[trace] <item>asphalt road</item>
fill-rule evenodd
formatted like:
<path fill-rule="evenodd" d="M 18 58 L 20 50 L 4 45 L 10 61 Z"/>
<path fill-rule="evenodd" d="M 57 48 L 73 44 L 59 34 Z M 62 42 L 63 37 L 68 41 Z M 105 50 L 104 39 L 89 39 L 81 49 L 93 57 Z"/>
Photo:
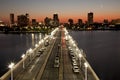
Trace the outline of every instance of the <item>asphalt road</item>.
<path fill-rule="evenodd" d="M 55 35 L 56 39 L 54 39 L 50 41 L 50 45 L 47 47 L 46 48 L 46 49 L 43 54 L 42 53 L 39 57 L 35 57 L 27 67 L 28 68 L 26 68 L 19 73 L 15 79 L 16 80 L 84 80 L 84 71 L 81 70 L 81 68 L 79 73 L 74 73 L 72 69 L 72 65 L 71 58 L 69 55 L 69 51 L 67 43 L 65 39 L 65 35 L 63 29 L 60 29 Z M 55 59 L 56 55 L 60 57 L 59 58 L 60 63 L 59 67 L 54 67 Z M 88 70 L 88 75 L 89 77 L 88 80 L 96 80 L 89 76 L 91 76 L 92 76 L 90 72 Z M 78 64 L 79 66 L 79 62 L 78 60 Z M 61 46 L 58 46 L 59 45 Z"/>
<path fill-rule="evenodd" d="M 61 38 L 60 40 L 61 32 L 60 31 L 56 34 L 57 38 L 56 36 L 56 41 L 52 50 L 51 54 L 49 58 L 46 66 L 42 76 L 41 80 L 58 80 L 59 76 L 59 68 L 55 68 L 54 66 L 55 56 L 58 54 L 60 54 L 58 46 L 59 43 L 60 45 L 60 42 Z"/>
<path fill-rule="evenodd" d="M 72 67 L 71 60 L 69 56 L 68 49 L 67 45 L 66 47 L 66 42 L 64 36 L 64 31 L 62 30 L 60 30 L 57 35 L 57 37 L 56 42 L 54 46 L 51 54 L 48 61 L 45 69 L 42 76 L 41 80 L 84 80 L 83 76 L 81 72 L 76 74 L 76 73 L 73 72 Z M 55 57 L 58 52 L 59 52 L 60 64 L 60 67 L 58 68 L 54 68 L 53 64 L 54 66 L 54 63 Z M 61 41 L 61 50 L 59 51 L 58 49 L 58 45 Z"/>
<path fill-rule="evenodd" d="M 30 63 L 27 67 L 26 65 L 26 67 L 23 71 L 22 69 L 21 72 L 16 76 L 14 80 L 36 80 L 36 78 L 42 67 L 47 57 L 48 53 L 48 51 L 49 53 L 52 45 L 53 45 L 54 41 L 55 40 L 51 40 L 50 45 L 47 47 L 46 48 L 45 46 L 46 50 L 44 50 L 43 54 L 39 55 L 41 56 L 36 56 Z M 37 53 L 38 53 L 38 52 L 37 51 Z"/>

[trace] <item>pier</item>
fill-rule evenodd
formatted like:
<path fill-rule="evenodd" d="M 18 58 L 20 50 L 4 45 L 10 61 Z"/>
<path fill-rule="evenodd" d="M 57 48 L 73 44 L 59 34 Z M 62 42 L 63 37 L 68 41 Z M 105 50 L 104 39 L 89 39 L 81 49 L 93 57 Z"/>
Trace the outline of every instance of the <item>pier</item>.
<path fill-rule="evenodd" d="M 35 45 L 35 48 L 31 48 L 24 53 L 21 57 L 21 60 L 17 63 L 13 63 L 9 65 L 9 71 L 4 74 L 4 75 L 0 77 L 0 80 L 100 80 L 90 65 L 86 58 L 87 57 L 83 50 L 84 49 L 79 49 L 74 39 L 70 36 L 68 31 L 67 30 L 67 29 L 62 26 L 59 26 L 59 28 L 54 29 L 49 36 L 48 34 Z"/>

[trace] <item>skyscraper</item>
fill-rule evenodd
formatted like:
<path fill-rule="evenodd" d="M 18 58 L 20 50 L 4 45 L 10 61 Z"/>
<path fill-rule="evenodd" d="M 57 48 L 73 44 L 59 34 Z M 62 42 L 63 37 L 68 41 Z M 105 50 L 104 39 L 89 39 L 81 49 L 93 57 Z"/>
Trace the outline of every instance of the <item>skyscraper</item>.
<path fill-rule="evenodd" d="M 10 24 L 11 26 L 14 25 L 14 14 L 12 12 L 10 15 Z"/>
<path fill-rule="evenodd" d="M 53 14 L 53 20 L 55 21 L 59 21 L 58 14 L 54 13 L 56 14 Z"/>
<path fill-rule="evenodd" d="M 88 14 L 88 25 L 93 24 L 93 13 L 91 12 L 89 13 Z"/>
<path fill-rule="evenodd" d="M 78 24 L 79 26 L 83 24 L 82 19 L 78 19 Z"/>
<path fill-rule="evenodd" d="M 30 25 L 29 24 L 29 15 L 27 14 L 25 15 L 20 15 L 17 17 L 18 25 L 18 26 L 22 27 Z"/>
<path fill-rule="evenodd" d="M 54 24 L 53 25 L 57 27 L 59 25 L 59 21 L 58 14 L 54 13 L 56 14 L 53 14 L 53 18 Z"/>
<path fill-rule="evenodd" d="M 74 23 L 73 19 L 68 19 L 69 27 L 71 30 L 72 28 L 74 24 Z"/>

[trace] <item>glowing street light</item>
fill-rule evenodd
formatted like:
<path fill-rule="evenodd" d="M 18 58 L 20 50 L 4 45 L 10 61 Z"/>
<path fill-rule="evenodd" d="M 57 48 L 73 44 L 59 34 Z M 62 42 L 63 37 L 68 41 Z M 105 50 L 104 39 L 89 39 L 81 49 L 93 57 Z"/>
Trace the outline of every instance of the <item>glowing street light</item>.
<path fill-rule="evenodd" d="M 21 56 L 23 60 L 23 70 L 25 67 L 24 60 L 25 54 L 24 54 Z"/>
<path fill-rule="evenodd" d="M 39 44 L 41 44 L 41 41 L 39 41 Z"/>
<path fill-rule="evenodd" d="M 31 54 L 33 50 L 30 48 L 29 51 L 30 59 L 31 61 Z"/>
<path fill-rule="evenodd" d="M 38 45 L 38 44 L 36 44 L 35 46 L 37 49 Z"/>
<path fill-rule="evenodd" d="M 84 64 L 85 68 L 85 80 L 87 80 L 87 69 L 88 65 L 86 61 Z"/>
<path fill-rule="evenodd" d="M 13 80 L 13 68 L 15 64 L 12 62 L 12 63 L 8 65 L 10 66 L 8 66 L 11 70 L 11 80 Z"/>
<path fill-rule="evenodd" d="M 29 50 L 29 53 L 33 52 L 32 51 L 31 47 Z"/>
<path fill-rule="evenodd" d="M 80 59 L 79 57 L 80 62 L 80 66 L 81 68 L 81 63 L 82 57 L 83 57 L 81 53 L 79 55 Z"/>

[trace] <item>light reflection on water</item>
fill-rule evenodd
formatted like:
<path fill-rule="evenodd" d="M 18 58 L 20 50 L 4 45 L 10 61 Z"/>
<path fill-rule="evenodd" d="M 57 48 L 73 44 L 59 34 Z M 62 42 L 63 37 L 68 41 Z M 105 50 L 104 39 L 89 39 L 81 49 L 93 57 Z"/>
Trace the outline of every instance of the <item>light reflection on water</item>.
<path fill-rule="evenodd" d="M 41 34 L 41 33 L 39 34 L 0 34 L 0 75 L 1 77 L 2 73 L 6 72 L 7 68 L 8 70 L 8 65 L 10 62 L 11 61 L 12 61 L 16 63 L 20 60 L 21 55 L 26 52 L 29 48 L 33 48 L 35 47 L 35 43 L 36 45 L 39 41 L 41 39 L 45 36 Z"/>
<path fill-rule="evenodd" d="M 76 31 L 72 31 L 70 32 L 71 34 L 77 42 L 80 49 L 81 47 L 85 52 L 87 56 L 88 61 L 91 65 L 97 74 L 100 78 L 100 80 L 120 80 L 120 75 L 119 77 L 120 72 L 119 67 L 120 69 L 120 31 L 78 31 L 74 32 Z"/>

